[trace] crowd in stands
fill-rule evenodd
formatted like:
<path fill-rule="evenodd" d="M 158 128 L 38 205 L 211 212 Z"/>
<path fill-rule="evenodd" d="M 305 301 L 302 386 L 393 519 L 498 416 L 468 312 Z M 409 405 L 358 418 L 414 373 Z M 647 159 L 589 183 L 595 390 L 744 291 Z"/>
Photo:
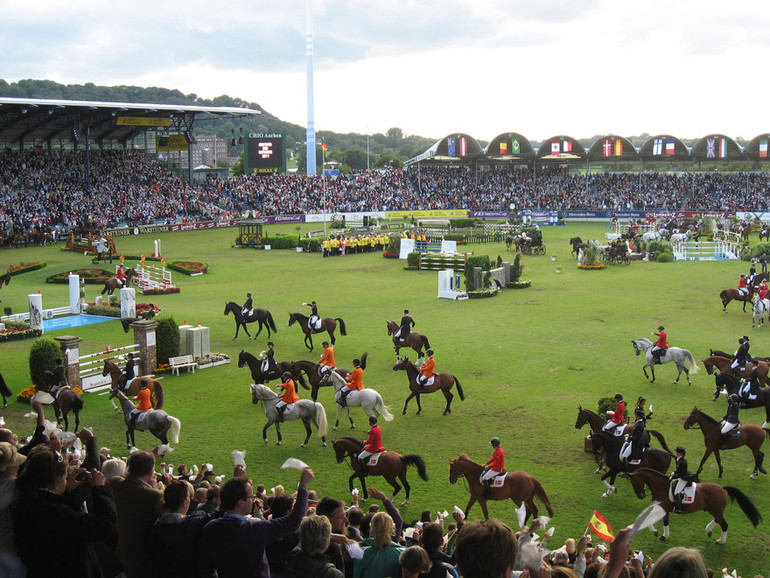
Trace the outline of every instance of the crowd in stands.
<path fill-rule="evenodd" d="M 366 578 L 410 577 L 439 578 L 499 578 L 513 576 L 579 578 L 713 576 L 698 551 L 674 546 L 655 561 L 630 548 L 632 533 L 624 528 L 607 547 L 602 543 L 592 544 L 589 535 L 567 540 L 554 548 L 554 529 L 547 518 L 536 518 L 516 532 L 498 520 L 466 523 L 462 511 L 455 507 L 451 524 L 446 513 L 423 512 L 419 521 L 405 523 L 398 508 L 382 492 L 370 487 L 371 503 L 364 512 L 355 492 L 349 505 L 332 496 L 319 497 L 310 487 L 315 473 L 302 463 L 296 493 L 275 485 L 268 493 L 247 475 L 244 453 L 234 452 L 233 476 L 223 481 L 208 463 L 193 467 L 157 465 L 158 447 L 151 451 L 138 450 L 121 459 L 110 457 L 108 448 L 99 448 L 93 433 L 86 428 L 66 439 L 45 421 L 42 404 L 32 402 L 38 419 L 34 433 L 23 446 L 15 432 L 0 427 L 0 576 L 151 577 L 207 577 Z"/>
<path fill-rule="evenodd" d="M 512 204 L 519 210 L 617 210 L 634 209 L 736 211 L 762 211 L 770 207 L 770 172 L 609 172 L 582 174 L 573 169 L 538 167 L 537 171 L 514 166 L 479 169 L 472 167 L 445 168 L 422 166 L 407 170 L 380 170 L 345 174 L 334 177 L 316 178 L 294 174 L 250 175 L 228 178 L 214 178 L 192 186 L 140 152 L 132 150 L 94 150 L 89 153 L 90 173 L 87 169 L 85 152 L 29 150 L 18 151 L 7 148 L 0 150 L 0 232 L 8 234 L 39 230 L 69 233 L 73 228 L 91 225 L 101 229 L 124 225 L 151 224 L 197 220 L 213 220 L 246 214 L 263 215 L 434 209 L 509 210 Z"/>

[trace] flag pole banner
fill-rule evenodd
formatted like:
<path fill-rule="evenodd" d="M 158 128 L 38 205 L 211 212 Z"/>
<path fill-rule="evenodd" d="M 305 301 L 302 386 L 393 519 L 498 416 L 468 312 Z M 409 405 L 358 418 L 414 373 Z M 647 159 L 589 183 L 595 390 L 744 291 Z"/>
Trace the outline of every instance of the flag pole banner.
<path fill-rule="evenodd" d="M 593 515 L 589 524 L 590 530 L 598 537 L 603 540 L 610 541 L 614 540 L 614 535 L 607 521 L 598 511 L 594 511 Z"/>

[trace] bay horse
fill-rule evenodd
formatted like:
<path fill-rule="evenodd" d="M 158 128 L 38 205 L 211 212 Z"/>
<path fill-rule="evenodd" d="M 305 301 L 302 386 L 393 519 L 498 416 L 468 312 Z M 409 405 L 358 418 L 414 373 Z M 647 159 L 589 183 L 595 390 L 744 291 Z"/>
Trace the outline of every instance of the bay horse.
<path fill-rule="evenodd" d="M 143 383 L 146 383 L 151 393 L 151 399 L 154 409 L 158 410 L 163 407 L 164 399 L 164 390 L 160 381 L 156 380 L 149 376 L 138 376 L 132 380 L 128 390 L 123 390 L 127 396 L 133 397 L 137 395 Z M 113 362 L 109 360 L 105 360 L 102 376 L 110 375 L 112 383 L 112 389 L 120 389 L 120 379 L 122 372 L 118 366 Z M 111 395 L 110 400 L 115 397 Z"/>
<path fill-rule="evenodd" d="M 713 520 L 706 525 L 706 535 L 711 537 L 713 529 L 718 523 L 721 529 L 721 536 L 716 542 L 723 545 L 727 538 L 728 525 L 723 516 L 728 497 L 732 502 L 736 502 L 755 528 L 761 520 L 761 515 L 749 497 L 734 486 L 722 486 L 715 483 L 703 482 L 697 484 L 696 492 L 692 503 L 682 504 L 683 514 L 688 514 L 704 510 L 713 516 Z M 666 474 L 647 468 L 642 468 L 630 474 L 632 486 L 638 498 L 642 499 L 646 497 L 645 486 L 649 487 L 653 501 L 657 501 L 667 514 L 663 519 L 664 529 L 663 536 L 659 539 L 664 540 L 670 537 L 669 515 L 675 503 L 670 499 L 670 480 Z M 658 532 L 653 525 L 650 529 L 656 537 Z"/>
<path fill-rule="evenodd" d="M 701 360 L 701 362 L 709 375 L 715 372 L 733 375 L 733 371 L 731 367 L 733 360 L 729 357 L 725 357 L 717 355 L 713 355 Z M 768 378 L 768 372 L 770 369 L 770 363 L 758 360 L 756 364 L 751 362 L 747 363 L 745 367 L 739 371 L 739 377 L 749 379 L 754 366 L 758 367 L 758 377 L 760 385 L 770 386 L 770 381 Z"/>
<path fill-rule="evenodd" d="M 309 317 L 299 313 L 290 313 L 288 325 L 290 326 L 297 322 L 304 333 L 304 344 L 311 352 L 313 349 L 312 334 L 327 332 L 329 336 L 331 344 L 335 345 L 335 338 L 334 333 L 339 322 L 341 336 L 347 335 L 345 323 L 342 318 L 321 318 L 321 325 L 319 329 L 309 327 L 308 324 Z"/>
<path fill-rule="evenodd" d="M 388 422 L 393 420 L 393 416 L 384 402 L 380 394 L 371 388 L 365 388 L 365 389 L 349 393 L 345 401 L 345 406 L 352 430 L 355 426 L 350 413 L 350 407 L 361 407 L 369 417 L 381 415 Z M 336 421 L 333 429 L 336 430 L 339 425 L 339 420 L 342 409 L 340 402 L 343 388 L 347 388 L 347 381 L 336 372 L 332 372 L 330 380 L 335 390 L 335 399 L 337 402 L 337 412 Z"/>
<path fill-rule="evenodd" d="M 579 405 L 578 413 L 575 425 L 575 429 L 580 429 L 587 424 L 590 426 L 591 431 L 601 431 L 607 420 L 603 418 L 598 414 Z M 645 445 L 650 445 L 651 437 L 655 437 L 659 442 L 665 451 L 672 453 L 665 440 L 663 435 L 657 430 L 645 428 L 642 440 Z M 603 465 L 604 459 L 603 454 L 596 448 L 594 448 L 594 456 L 598 467 L 595 473 L 599 472 Z M 616 429 L 620 428 L 625 426 L 618 426 Z"/>
<path fill-rule="evenodd" d="M 450 484 L 455 484 L 461 476 L 465 477 L 471 497 L 465 509 L 466 519 L 473 504 L 478 501 L 485 519 L 489 519 L 487 504 L 488 499 L 493 500 L 501 500 L 512 499 L 517 509 L 525 502 L 526 509 L 525 524 L 530 515 L 534 519 L 538 517 L 538 509 L 533 499 L 538 498 L 547 509 L 549 516 L 553 516 L 553 509 L 542 485 L 534 476 L 519 470 L 506 473 L 504 485 L 500 487 L 491 487 L 491 498 L 486 498 L 485 486 L 480 480 L 484 468 L 482 464 L 472 461 L 467 454 L 461 454 L 458 458 L 449 460 L 449 478 Z"/>
<path fill-rule="evenodd" d="M 3 399 L 3 407 L 7 407 L 7 398 L 13 396 L 13 393 L 7 385 L 1 372 L 0 374 L 0 393 Z"/>
<path fill-rule="evenodd" d="M 732 375 L 724 373 L 719 373 L 715 375 L 715 392 L 712 401 L 716 401 L 723 390 L 727 396 L 738 393 L 741 385 L 741 381 Z M 766 419 L 762 427 L 764 429 L 770 429 L 770 388 L 766 387 L 761 387 L 756 399 L 752 400 L 746 399 L 742 399 L 743 406 L 748 409 L 760 407 L 765 407 Z"/>
<path fill-rule="evenodd" d="M 300 372 L 295 369 L 293 361 L 280 361 L 276 363 L 277 370 L 271 372 L 263 373 L 262 368 L 263 361 L 250 353 L 243 350 L 239 353 L 238 362 L 238 367 L 241 368 L 248 366 L 252 377 L 253 383 L 265 383 L 271 380 L 281 380 L 284 372 L 288 371 L 292 374 L 292 378 L 298 381 L 305 389 L 309 388 L 304 378 Z"/>
<path fill-rule="evenodd" d="M 130 287 L 131 281 L 137 274 L 134 268 L 128 268 L 125 272 L 125 285 L 121 284 L 116 277 L 112 277 L 107 280 L 104 285 L 104 289 L 100 292 L 103 296 L 106 292 L 107 296 L 112 296 L 115 289 L 126 288 Z"/>
<path fill-rule="evenodd" d="M 120 389 L 114 388 L 110 390 L 110 400 L 117 397 L 124 415 L 124 420 L 127 426 L 126 437 L 127 446 L 129 449 L 135 446 L 135 431 L 148 431 L 164 444 L 169 444 L 168 433 L 171 429 L 171 438 L 173 443 L 178 443 L 181 426 L 181 421 L 162 410 L 156 409 L 148 410 L 143 418 L 133 423 L 132 412 L 135 406 Z"/>
<path fill-rule="evenodd" d="M 694 358 L 689 350 L 677 347 L 669 347 L 660 358 L 660 363 L 674 362 L 678 370 L 677 376 L 673 383 L 677 384 L 683 371 L 684 371 L 688 382 L 691 386 L 690 371 L 694 374 L 698 372 L 698 367 Z M 650 378 L 646 370 L 649 366 L 651 373 L 650 383 L 655 382 L 655 375 L 654 368 L 655 362 L 652 352 L 653 342 L 643 337 L 632 341 L 637 357 L 644 351 L 646 362 L 643 367 L 643 371 L 646 378 Z M 690 369 L 688 369 L 685 363 L 689 363 Z"/>
<path fill-rule="evenodd" d="M 406 414 L 409 401 L 413 398 L 416 398 L 418 407 L 417 416 L 422 412 L 420 397 L 423 394 L 429 394 L 440 390 L 443 394 L 446 400 L 446 405 L 443 415 L 451 414 L 451 403 L 454 397 L 450 390 L 455 383 L 460 399 L 464 401 L 465 398 L 463 390 L 459 381 L 454 375 L 447 373 L 437 373 L 434 377 L 434 383 L 425 387 L 424 391 L 420 391 L 420 386 L 417 379 L 420 374 L 420 370 L 413 365 L 408 358 L 404 358 L 393 367 L 393 371 L 405 370 L 408 378 L 410 393 L 405 402 L 402 415 Z"/>
<path fill-rule="evenodd" d="M 578 256 L 581 249 L 585 249 L 589 244 L 583 242 L 583 240 L 579 237 L 574 237 L 570 238 L 569 242 L 572 246 L 571 255 Z"/>
<path fill-rule="evenodd" d="M 387 324 L 388 335 L 392 337 L 395 351 L 397 356 L 397 360 L 401 361 L 400 354 L 400 347 L 411 347 L 418 355 L 418 362 L 425 359 L 423 351 L 429 349 L 430 345 L 427 336 L 414 332 L 410 332 L 408 336 L 402 341 L 396 335 L 400 328 L 398 324 L 394 321 L 389 321 Z"/>
<path fill-rule="evenodd" d="M 740 437 L 735 439 L 731 438 L 728 442 L 724 443 L 720 432 L 722 427 L 720 422 L 695 407 L 684 420 L 684 430 L 700 429 L 703 436 L 705 451 L 696 473 L 700 474 L 707 459 L 713 453 L 716 459 L 719 470 L 718 478 L 722 478 L 723 470 L 720 455 L 720 449 L 733 449 L 746 445 L 751 451 L 754 458 L 754 470 L 749 479 L 754 479 L 758 472 L 767 473 L 763 466 L 764 453 L 760 449 L 767 434 L 766 430 L 753 424 L 740 424 Z"/>
<path fill-rule="evenodd" d="M 514 241 L 514 237 L 511 234 L 507 235 L 505 239 L 506 249 L 509 250 L 511 249 Z"/>
<path fill-rule="evenodd" d="M 75 427 L 74 431 L 78 432 L 79 426 L 79 413 L 83 408 L 83 402 L 81 396 L 68 386 L 59 389 L 53 397 L 52 404 L 58 425 L 64 422 L 64 431 L 68 431 L 68 413 L 73 412 L 75 416 Z M 42 375 L 49 392 L 57 383 L 57 379 L 54 373 L 46 370 Z"/>
<path fill-rule="evenodd" d="M 392 500 L 401 490 L 402 484 L 405 491 L 405 499 L 400 506 L 405 506 L 409 502 L 411 487 L 407 479 L 407 472 L 408 466 L 416 466 L 419 477 L 425 481 L 429 479 L 427 475 L 424 459 L 418 454 L 401 455 L 392 451 L 386 451 L 381 454 L 376 465 L 367 466 L 368 474 L 382 476 L 393 487 Z M 332 441 L 337 463 L 343 463 L 346 457 L 350 458 L 350 463 L 353 473 L 349 479 L 349 488 L 352 492 L 355 477 L 360 480 L 362 487 L 364 500 L 368 498 L 366 482 L 358 456 L 364 445 L 361 441 L 350 437 L 343 437 Z"/>
<path fill-rule="evenodd" d="M 618 491 L 614 484 L 617 474 L 630 472 L 643 467 L 650 468 L 660 472 L 667 472 L 673 455 L 665 450 L 657 448 L 649 448 L 643 452 L 641 462 L 638 466 L 624 463 L 619 454 L 623 441 L 612 434 L 604 431 L 593 431 L 590 435 L 593 443 L 604 448 L 606 457 L 606 464 L 609 470 L 601 479 L 607 490 L 601 497 L 607 498 Z"/>
<path fill-rule="evenodd" d="M 326 435 L 328 428 L 325 410 L 321 404 L 307 399 L 299 399 L 290 410 L 286 410 L 283 414 L 284 421 L 301 420 L 306 430 L 306 438 L 300 446 L 305 448 L 312 433 L 310 426 L 312 420 L 322 439 L 322 446 L 326 448 Z M 280 428 L 279 415 L 276 405 L 281 397 L 264 384 L 251 384 L 250 389 L 252 396 L 252 403 L 256 405 L 263 400 L 265 414 L 268 420 L 263 429 L 262 433 L 264 442 L 268 444 L 267 429 L 274 423 L 278 439 L 275 445 L 281 445 L 282 437 Z"/>
<path fill-rule="evenodd" d="M 729 302 L 733 300 L 743 302 L 743 312 L 745 312 L 746 304 L 751 302 L 754 290 L 754 286 L 750 286 L 747 294 L 740 293 L 737 288 L 728 288 L 721 291 L 719 295 L 723 305 L 723 312 L 726 312 L 726 307 Z"/>
<path fill-rule="evenodd" d="M 293 362 L 294 371 L 296 375 L 295 378 L 299 379 L 302 385 L 307 389 L 309 389 L 302 375 L 303 373 L 307 376 L 307 380 L 310 384 L 311 396 L 312 400 L 316 401 L 320 387 L 322 387 L 321 380 L 321 376 L 318 372 L 319 364 L 315 362 L 306 360 L 301 360 Z M 344 379 L 352 372 L 350 370 L 338 367 L 333 370 Z M 331 379 L 324 386 L 332 386 Z"/>
<path fill-rule="evenodd" d="M 761 242 L 763 238 L 768 241 L 770 241 L 770 229 L 769 227 L 765 225 L 759 233 L 759 241 Z"/>
<path fill-rule="evenodd" d="M 259 325 L 257 333 L 252 338 L 256 340 L 263 328 L 267 328 L 269 339 L 271 335 L 271 330 L 277 333 L 277 328 L 275 324 L 271 313 L 267 310 L 258 308 L 252 309 L 248 315 L 244 316 L 242 312 L 242 307 L 234 302 L 229 302 L 225 304 L 224 315 L 226 316 L 232 312 L 236 323 L 236 331 L 233 340 L 237 338 L 240 328 L 243 327 L 244 331 L 248 336 L 251 341 L 252 337 L 247 328 L 248 323 L 258 322 Z"/>

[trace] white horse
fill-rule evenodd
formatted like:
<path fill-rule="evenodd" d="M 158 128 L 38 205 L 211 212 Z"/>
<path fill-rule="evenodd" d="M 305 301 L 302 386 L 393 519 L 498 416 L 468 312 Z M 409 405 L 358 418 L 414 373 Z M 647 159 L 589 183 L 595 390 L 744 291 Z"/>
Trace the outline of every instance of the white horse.
<path fill-rule="evenodd" d="M 283 414 L 284 421 L 301 420 L 306 430 L 306 437 L 300 447 L 305 447 L 312 433 L 310 426 L 311 420 L 317 428 L 319 434 L 322 438 L 322 446 L 326 447 L 326 435 L 328 427 L 325 411 L 321 404 L 307 399 L 301 399 L 295 403 L 290 405 Z M 267 431 L 268 427 L 275 424 L 278 439 L 275 445 L 281 445 L 282 439 L 280 428 L 279 414 L 276 406 L 280 396 L 269 387 L 262 384 L 251 384 L 250 389 L 252 396 L 252 403 L 257 405 L 259 401 L 264 401 L 264 411 L 268 420 L 263 429 L 263 441 L 268 444 Z"/>
<path fill-rule="evenodd" d="M 683 370 L 684 371 L 688 382 L 691 386 L 690 371 L 697 374 L 698 366 L 690 351 L 686 349 L 675 347 L 669 347 L 664 354 L 660 358 L 660 363 L 675 362 L 678 372 L 676 379 L 673 383 L 677 384 Z M 648 339 L 643 337 L 632 341 L 637 357 L 644 351 L 645 353 L 646 363 L 643 367 L 645 377 L 649 379 L 646 368 L 650 368 L 652 376 L 650 381 L 654 383 L 655 379 L 654 367 L 655 361 L 652 352 L 653 343 Z M 685 366 L 685 362 L 689 363 L 690 370 Z"/>
<path fill-rule="evenodd" d="M 668 230 L 663 229 L 656 231 L 650 231 L 646 232 L 642 235 L 642 239 L 646 242 L 653 241 L 659 241 L 664 240 L 668 238 Z"/>
<path fill-rule="evenodd" d="M 148 431 L 164 444 L 168 444 L 168 433 L 171 429 L 172 443 L 178 443 L 181 426 L 180 421 L 163 410 L 157 410 L 151 409 L 145 412 L 145 415 L 133 423 L 132 413 L 135 408 L 134 404 L 125 396 L 123 392 L 116 388 L 110 390 L 110 400 L 116 396 L 119 400 L 127 428 L 126 435 L 126 442 L 129 449 L 135 445 L 134 431 Z"/>
<path fill-rule="evenodd" d="M 755 321 L 756 323 L 756 327 L 761 327 L 764 320 L 764 315 L 766 311 L 770 311 L 770 299 L 761 299 L 758 293 L 754 293 L 753 298 L 753 304 L 752 327 L 755 327 Z M 768 316 L 770 320 L 770 312 Z"/>
<path fill-rule="evenodd" d="M 685 242 L 689 242 L 692 238 L 692 234 L 689 230 L 682 233 L 676 233 L 671 236 L 671 243 Z"/>
<path fill-rule="evenodd" d="M 386 421 L 392 421 L 393 418 L 379 393 L 372 389 L 368 388 L 351 392 L 347 396 L 345 402 L 345 408 L 352 428 L 355 428 L 350 412 L 350 407 L 361 407 L 369 417 L 381 414 Z M 340 416 L 343 406 L 339 403 L 342 395 L 342 390 L 347 387 L 347 381 L 335 372 L 331 372 L 331 382 L 335 389 L 335 399 L 337 402 L 337 413 L 335 425 L 333 429 L 336 430 L 339 425 Z"/>

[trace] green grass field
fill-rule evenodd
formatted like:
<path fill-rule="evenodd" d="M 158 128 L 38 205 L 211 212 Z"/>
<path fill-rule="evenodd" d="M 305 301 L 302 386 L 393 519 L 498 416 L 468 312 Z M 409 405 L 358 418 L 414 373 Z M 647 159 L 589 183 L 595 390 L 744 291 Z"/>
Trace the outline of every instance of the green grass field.
<path fill-rule="evenodd" d="M 416 519 L 423 508 L 450 511 L 455 503 L 464 509 L 469 497 L 463 483 L 448 484 L 448 460 L 466 452 L 479 463 L 491 457 L 490 437 L 499 436 L 507 455 L 507 469 L 523 469 L 541 480 L 555 509 L 556 542 L 582 534 L 595 508 L 618 530 L 630 523 L 649 502 L 635 497 L 628 481 L 618 478 L 619 493 L 606 500 L 591 455 L 583 452 L 584 431 L 574 430 L 578 404 L 595 410 L 598 399 L 621 391 L 631 407 L 639 395 L 645 395 L 656 412 L 648 426 L 663 432 L 670 447 L 685 445 L 692 471 L 696 469 L 704 448 L 700 431 L 684 431 L 681 423 L 695 404 L 717 419 L 724 415 L 725 401 L 710 402 L 715 380 L 702 370 L 693 376 L 693 385 L 673 384 L 675 365 L 657 366 L 657 383 L 649 384 L 641 373 L 642 359 L 634 356 L 631 339 L 649 335 L 660 323 L 666 326 L 670 345 L 688 348 L 698 360 L 707 356 L 710 348 L 734 351 L 739 335 L 752 335 L 752 354 L 769 356 L 768 327 L 751 329 L 751 314 L 733 302 L 723 314 L 718 291 L 736 285 L 739 274 L 749 269 L 743 262 L 634 263 L 598 271 L 578 271 L 567 239 L 574 236 L 603 239 L 605 224 L 571 223 L 564 227 L 544 227 L 545 256 L 524 258 L 524 277 L 534 281 L 528 290 L 506 290 L 494 298 L 456 302 L 437 299 L 437 273 L 405 271 L 401 263 L 372 253 L 331 258 L 292 251 L 258 251 L 230 248 L 235 229 L 160 235 L 165 258 L 208 261 L 211 272 L 198 278 L 174 274 L 182 293 L 150 299 L 178 321 L 210 326 L 212 351 L 229 354 L 232 364 L 164 379 L 167 411 L 182 420 L 181 439 L 168 463 L 214 463 L 217 473 L 232 472 L 231 450 L 247 450 L 248 474 L 261 484 L 294 486 L 298 475 L 278 469 L 289 455 L 305 460 L 317 473 L 313 486 L 320 494 L 346 498 L 349 466 L 335 463 L 332 447 L 323 448 L 314 434 L 307 449 L 299 448 L 305 431 L 297 421 L 283 425 L 284 445 L 276 447 L 274 429 L 266 446 L 260 436 L 265 420 L 262 408 L 251 405 L 249 370 L 236 367 L 241 348 L 256 355 L 267 346 L 264 332 L 256 343 L 242 334 L 234 341 L 234 318 L 223 315 L 225 301 L 243 302 L 246 291 L 252 291 L 255 306 L 271 310 L 280 331 L 273 336 L 277 360 L 319 359 L 321 335 L 312 354 L 305 349 L 300 329 L 287 326 L 289 311 L 308 311 L 300 303 L 316 299 L 322 316 L 344 318 L 349 335 L 337 337 L 337 364 L 350 368 L 352 358 L 370 352 L 364 383 L 380 392 L 397 417 L 381 426 L 387 449 L 424 456 L 431 481 L 425 483 L 411 469 L 412 501 L 403 509 L 405 520 Z M 672 544 L 701 548 L 711 568 L 737 567 L 743 576 L 768 572 L 770 500 L 767 475 L 749 482 L 753 461 L 747 448 L 723 452 L 723 483 L 736 486 L 750 496 L 767 520 L 754 529 L 737 506 L 727 506 L 728 544 L 718 547 L 702 530 L 711 519 L 704 513 L 672 517 L 671 540 L 661 544 L 648 531 L 634 538 L 634 547 L 656 557 Z M 452 415 L 443 417 L 444 399 L 438 394 L 423 396 L 423 413 L 418 417 L 413 401 L 406 416 L 400 414 L 408 391 L 405 373 L 391 371 L 396 359 L 384 322 L 397 319 L 407 307 L 435 350 L 437 369 L 458 375 L 467 397 L 464 402 L 455 396 Z M 0 272 L 19 261 L 47 261 L 47 268 L 18 276 L 0 292 L 1 303 L 19 313 L 27 310 L 27 294 L 42 290 L 44 307 L 67 305 L 67 287 L 45 284 L 47 275 L 89 265 L 89 258 L 54 246 L 0 252 Z M 123 418 L 112 411 L 105 397 L 88 394 L 82 419 L 116 455 L 125 449 Z M 29 385 L 28 341 L 0 343 L 0 370 L 15 393 Z M 132 342 L 116 321 L 61 332 L 82 337 L 81 355 Z M 30 408 L 14 401 L 1 414 L 15 431 L 32 433 L 33 423 L 22 416 Z M 151 236 L 117 238 L 119 253 L 152 253 Z M 490 503 L 490 514 L 516 526 L 512 503 Z M 351 431 L 345 421 L 336 435 L 366 436 L 366 415 L 356 409 L 356 429 Z M 514 259 L 502 243 L 470 247 L 476 253 Z M 319 394 L 332 424 L 336 410 L 330 388 Z M 742 422 L 763 424 L 763 410 L 742 410 Z M 703 481 L 717 481 L 716 462 L 711 458 L 702 474 Z M 137 434 L 137 443 L 148 448 L 157 442 L 147 434 Z M 269 227 L 269 233 L 294 232 L 294 225 Z M 369 484 L 388 492 L 383 479 L 370 477 Z M 89 302 L 101 288 L 87 286 Z M 477 504 L 469 517 L 482 516 Z"/>

